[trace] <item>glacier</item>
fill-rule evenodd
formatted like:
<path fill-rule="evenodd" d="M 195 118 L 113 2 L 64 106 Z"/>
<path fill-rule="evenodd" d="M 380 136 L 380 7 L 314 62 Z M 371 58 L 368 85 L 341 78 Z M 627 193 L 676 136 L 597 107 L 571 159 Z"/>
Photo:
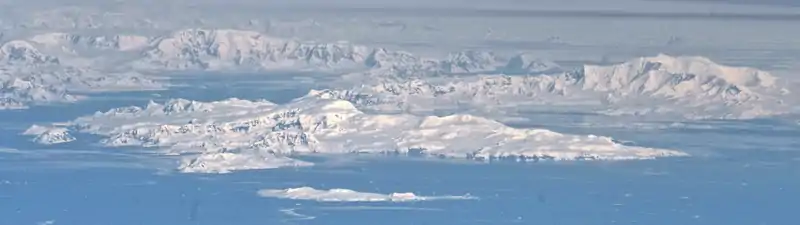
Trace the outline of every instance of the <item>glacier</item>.
<path fill-rule="evenodd" d="M 366 113 L 360 110 L 351 102 L 332 98 L 323 91 L 312 90 L 308 95 L 281 105 L 262 100 L 256 101 L 233 99 L 210 102 L 201 102 L 175 98 L 162 103 L 151 102 L 144 107 L 133 106 L 118 108 L 77 118 L 69 122 L 56 124 L 51 129 L 91 134 L 103 137 L 101 144 L 112 147 L 134 146 L 154 148 L 165 154 L 183 156 L 179 170 L 187 172 L 223 173 L 235 170 L 272 168 L 298 166 L 310 166 L 314 164 L 293 159 L 292 155 L 317 154 L 379 153 L 421 154 L 436 157 L 470 159 L 482 161 L 505 160 L 528 161 L 551 160 L 633 160 L 689 156 L 681 151 L 622 145 L 612 138 L 592 135 L 569 135 L 542 129 L 527 129 L 513 128 L 486 118 L 460 114 L 440 117 L 405 114 L 384 114 Z M 25 133 L 43 139 L 41 129 L 37 126 L 30 129 L 40 131 Z"/>
<path fill-rule="evenodd" d="M 299 200 L 306 200 L 324 202 L 402 202 L 421 201 L 444 200 L 477 200 L 477 197 L 468 195 L 454 196 L 419 196 L 410 192 L 385 194 L 365 192 L 360 192 L 348 189 L 344 189 L 338 188 L 326 190 L 321 190 L 310 187 L 297 187 L 299 188 L 275 189 L 264 189 L 257 192 L 259 196 L 263 197 Z"/>

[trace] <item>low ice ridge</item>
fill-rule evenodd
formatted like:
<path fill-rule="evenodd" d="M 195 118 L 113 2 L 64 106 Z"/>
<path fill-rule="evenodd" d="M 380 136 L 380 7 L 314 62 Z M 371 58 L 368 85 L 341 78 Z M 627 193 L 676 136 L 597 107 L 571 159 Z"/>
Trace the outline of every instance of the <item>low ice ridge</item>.
<path fill-rule="evenodd" d="M 325 190 L 316 189 L 311 187 L 297 187 L 299 188 L 275 189 L 264 189 L 257 192 L 259 196 L 263 197 L 284 199 L 303 200 L 325 202 L 400 202 L 423 201 L 446 200 L 477 200 L 478 198 L 470 195 L 450 196 L 420 196 L 410 192 L 385 194 L 365 192 L 360 192 L 348 189 L 342 189 L 340 188 Z"/>
<path fill-rule="evenodd" d="M 186 158 L 179 169 L 185 172 L 228 172 L 233 170 L 271 168 L 291 166 L 310 166 L 310 163 L 290 159 L 291 155 L 304 154 L 387 153 L 419 153 L 432 156 L 481 160 L 510 159 L 522 161 L 553 160 L 626 160 L 653 159 L 659 157 L 688 156 L 679 151 L 622 145 L 611 138 L 592 135 L 569 135 L 542 129 L 523 129 L 513 128 L 489 119 L 470 115 L 430 116 L 416 116 L 408 114 L 378 114 L 361 112 L 351 102 L 318 96 L 325 91 L 312 91 L 309 95 L 281 105 L 265 101 L 233 99 L 211 102 L 199 102 L 176 98 L 163 103 L 150 102 L 146 107 L 123 107 L 78 118 L 68 123 L 71 131 L 103 136 L 102 144 L 109 146 L 134 146 L 159 148 L 166 154 L 184 154 Z"/>

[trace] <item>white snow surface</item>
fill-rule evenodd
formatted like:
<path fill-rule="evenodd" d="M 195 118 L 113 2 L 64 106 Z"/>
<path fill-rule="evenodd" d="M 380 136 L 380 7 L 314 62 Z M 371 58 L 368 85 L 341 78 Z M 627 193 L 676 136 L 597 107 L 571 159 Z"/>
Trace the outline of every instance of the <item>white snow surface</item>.
<path fill-rule="evenodd" d="M 374 102 L 383 102 L 380 106 L 357 106 L 361 108 L 402 111 L 433 110 L 438 108 L 481 107 L 570 105 L 574 111 L 623 116 L 666 115 L 688 119 L 749 119 L 791 113 L 791 105 L 799 101 L 791 92 L 798 85 L 780 80 L 768 72 L 750 68 L 721 65 L 705 57 L 661 55 L 637 58 L 613 65 L 586 65 L 577 70 L 565 72 L 559 65 L 537 57 L 530 53 L 521 53 L 506 58 L 490 52 L 473 50 L 454 52 L 441 59 L 431 59 L 404 52 L 353 44 L 348 42 L 320 43 L 275 37 L 256 31 L 228 29 L 185 29 L 162 35 L 141 36 L 127 34 L 101 36 L 60 33 L 46 33 L 33 36 L 29 41 L 10 41 L 4 45 L 5 59 L 10 64 L 22 62 L 37 68 L 59 63 L 64 60 L 44 54 L 31 43 L 37 43 L 48 48 L 72 48 L 111 49 L 115 52 L 136 51 L 136 57 L 122 63 L 122 68 L 138 70 L 212 70 L 235 71 L 243 69 L 270 70 L 274 69 L 331 70 L 344 72 L 344 79 L 361 83 L 363 87 L 351 88 L 354 83 L 346 81 L 335 87 L 361 95 L 372 96 Z M 134 73 L 120 74 L 116 80 L 99 81 L 92 70 L 71 68 L 36 75 L 41 76 L 49 75 L 49 79 L 28 78 L 24 80 L 54 80 L 4 92 L 2 104 L 7 108 L 24 108 L 25 102 L 75 102 L 78 97 L 71 95 L 70 88 L 53 85 L 54 81 L 66 82 L 61 77 L 86 77 L 79 82 L 69 81 L 94 88 L 128 84 L 133 87 L 156 86 L 154 82 L 140 78 Z"/>
<path fill-rule="evenodd" d="M 136 72 L 129 71 L 125 72 L 103 70 L 96 66 L 91 65 L 90 59 L 85 59 L 79 56 L 65 53 L 55 53 L 54 48 L 59 49 L 65 47 L 47 47 L 67 40 L 81 40 L 77 38 L 67 38 L 63 33 L 33 36 L 30 40 L 11 40 L 0 45 L 0 109 L 24 109 L 32 105 L 75 102 L 83 98 L 82 94 L 91 92 L 162 89 L 163 85 Z M 52 55 L 45 52 L 52 52 Z"/>
<path fill-rule="evenodd" d="M 443 59 L 433 59 L 416 56 L 407 52 L 354 44 L 346 41 L 323 43 L 277 37 L 253 30 L 219 29 L 207 29 L 194 28 L 174 31 L 166 34 L 145 36 L 132 34 L 94 35 L 58 32 L 37 34 L 24 41 L 9 42 L 10 46 L 27 46 L 30 52 L 21 51 L 14 58 L 23 58 L 40 63 L 51 61 L 66 60 L 45 55 L 30 44 L 35 43 L 53 53 L 57 53 L 72 61 L 80 61 L 73 58 L 89 57 L 91 53 L 121 57 L 117 67 L 141 71 L 177 71 L 194 70 L 217 71 L 262 70 L 305 70 L 350 71 L 374 70 L 395 76 L 420 76 L 485 72 L 504 70 L 516 73 L 537 73 L 558 68 L 554 63 L 532 57 L 526 53 L 513 56 L 511 66 L 491 52 L 472 50 L 453 52 Z M 95 63 L 94 66 L 105 67 L 109 65 Z"/>
<path fill-rule="evenodd" d="M 181 172 L 188 173 L 228 173 L 238 170 L 271 169 L 286 167 L 302 167 L 313 166 L 313 163 L 303 161 L 268 153 L 260 152 L 256 150 L 252 150 L 246 153 L 218 152 L 205 153 L 195 157 L 188 157 L 183 160 L 178 168 Z"/>
<path fill-rule="evenodd" d="M 91 49 L 125 51 L 129 51 L 142 49 L 150 44 L 150 38 L 142 35 L 125 34 L 103 35 L 83 35 L 59 32 L 54 32 L 50 33 L 45 33 L 37 34 L 29 38 L 29 40 L 45 47 L 70 48 L 67 50 L 86 50 Z"/>
<path fill-rule="evenodd" d="M 419 196 L 410 192 L 385 194 L 365 192 L 360 192 L 348 189 L 340 189 L 340 188 L 325 190 L 316 189 L 311 187 L 297 187 L 299 188 L 276 189 L 264 189 L 257 192 L 259 196 L 271 198 L 275 198 L 299 200 L 304 200 L 324 202 L 400 202 L 421 201 L 444 200 L 473 200 L 478 198 L 470 195 L 452 196 Z"/>
<path fill-rule="evenodd" d="M 179 169 L 185 172 L 226 172 L 239 169 L 254 169 L 293 166 L 308 166 L 312 164 L 285 158 L 295 154 L 394 153 L 419 153 L 423 155 L 481 160 L 510 159 L 521 161 L 534 161 L 542 159 L 561 160 L 633 160 L 688 155 L 679 151 L 622 145 L 611 138 L 592 135 L 569 135 L 542 129 L 524 129 L 512 128 L 495 121 L 471 115 L 431 116 L 416 116 L 408 114 L 373 114 L 360 111 L 351 102 L 329 98 L 326 91 L 312 91 L 308 95 L 281 106 L 270 102 L 233 99 L 211 102 L 200 102 L 181 99 L 173 99 L 161 104 L 152 102 L 145 107 L 123 107 L 78 118 L 68 123 L 71 130 L 103 136 L 102 144 L 109 146 L 139 146 L 160 148 L 166 154 L 184 154 L 186 158 Z"/>
<path fill-rule="evenodd" d="M 370 52 L 369 48 L 349 44 L 345 42 L 330 44 L 302 43 L 298 41 L 275 38 L 254 31 L 238 30 L 224 30 L 188 29 L 178 31 L 166 36 L 157 38 L 153 46 L 144 53 L 145 57 L 136 63 L 141 67 L 155 66 L 159 69 L 205 69 L 216 70 L 234 67 L 277 68 L 295 68 L 299 66 L 324 67 L 340 67 L 354 66 L 364 61 Z"/>
<path fill-rule="evenodd" d="M 558 68 L 554 63 L 531 58 L 522 53 L 514 59 L 523 60 L 508 67 L 491 52 L 469 50 L 451 53 L 445 59 L 430 59 L 416 56 L 411 53 L 364 46 L 342 41 L 330 43 L 321 43 L 274 37 L 257 31 L 225 29 L 184 29 L 162 36 L 152 37 L 153 43 L 142 53 L 144 57 L 132 63 L 132 68 L 156 70 L 229 70 L 236 69 L 281 70 L 289 69 L 339 71 L 362 70 L 373 70 L 396 76 L 426 76 L 430 75 L 487 72 L 496 71 L 507 67 L 518 73 L 533 73 Z"/>
<path fill-rule="evenodd" d="M 560 107 L 579 112 L 592 112 L 609 115 L 655 115 L 679 117 L 683 119 L 748 119 L 794 113 L 792 106 L 800 102 L 790 89 L 795 89 L 797 84 L 781 80 L 767 72 L 745 67 L 734 67 L 717 64 L 707 58 L 690 56 L 672 56 L 661 54 L 653 57 L 643 57 L 608 66 L 588 65 L 577 71 L 522 76 L 501 74 L 470 76 L 425 77 L 404 79 L 390 78 L 365 80 L 371 82 L 355 88 L 330 92 L 329 96 L 354 102 L 359 108 L 388 112 L 424 112 L 441 109 L 486 108 L 527 109 Z"/>
<path fill-rule="evenodd" d="M 351 94 L 370 97 L 371 105 L 356 104 L 359 108 L 410 112 L 471 107 L 508 110 L 512 107 L 569 107 L 571 111 L 621 116 L 665 115 L 686 119 L 748 119 L 794 113 L 791 106 L 800 102 L 792 93 L 797 84 L 781 80 L 767 72 L 750 68 L 721 65 L 705 57 L 661 55 L 637 58 L 613 65 L 586 65 L 574 71 L 566 71 L 558 65 L 527 52 L 503 57 L 487 51 L 467 50 L 452 53 L 440 59 L 422 57 L 406 52 L 354 44 L 344 41 L 323 43 L 282 38 L 251 30 L 192 28 L 161 34 L 138 35 L 134 34 L 97 35 L 57 32 L 37 34 L 25 39 L 7 41 L 0 49 L 0 109 L 20 109 L 32 104 L 67 103 L 81 100 L 80 92 L 143 89 L 163 86 L 139 73 L 144 71 L 207 70 L 235 72 L 241 70 L 322 70 L 342 73 L 342 82 L 333 84 L 332 88 L 345 90 Z"/>
<path fill-rule="evenodd" d="M 54 126 L 52 127 L 46 127 L 37 125 L 33 125 L 21 134 L 35 137 L 32 140 L 32 141 L 39 144 L 48 145 L 64 143 L 75 141 L 77 139 L 73 136 L 72 136 L 67 128 Z"/>

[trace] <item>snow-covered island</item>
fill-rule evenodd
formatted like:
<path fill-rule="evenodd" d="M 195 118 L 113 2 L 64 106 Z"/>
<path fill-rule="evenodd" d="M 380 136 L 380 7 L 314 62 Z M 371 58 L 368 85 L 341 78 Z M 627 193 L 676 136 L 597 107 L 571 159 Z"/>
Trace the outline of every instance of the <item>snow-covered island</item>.
<path fill-rule="evenodd" d="M 152 102 L 143 108 L 134 106 L 114 109 L 75 119 L 65 127 L 71 131 L 103 136 L 102 144 L 109 146 L 132 146 L 155 147 L 165 154 L 178 154 L 186 156 L 179 169 L 185 172 L 227 172 L 244 169 L 260 169 L 290 166 L 310 166 L 313 164 L 292 159 L 291 155 L 304 154 L 388 153 L 414 153 L 440 157 L 482 160 L 509 160 L 527 161 L 550 160 L 635 160 L 688 155 L 679 151 L 622 145 L 612 138 L 592 135 L 569 135 L 542 129 L 524 129 L 512 128 L 495 121 L 470 115 L 430 116 L 416 116 L 408 114 L 376 114 L 363 112 L 347 101 L 330 98 L 326 91 L 312 91 L 306 96 L 280 106 L 271 102 L 234 99 L 212 102 L 199 102 L 176 98 L 163 103 Z M 29 132 L 34 135 L 42 132 Z"/>
<path fill-rule="evenodd" d="M 333 189 L 325 190 L 316 189 L 311 187 L 297 187 L 299 188 L 276 189 L 264 189 L 257 192 L 258 196 L 269 198 L 276 198 L 325 202 L 406 202 L 423 201 L 446 200 L 475 200 L 479 198 L 469 195 L 449 196 L 420 196 L 410 192 L 385 194 L 366 192 L 361 192 L 348 189 L 337 188 Z"/>

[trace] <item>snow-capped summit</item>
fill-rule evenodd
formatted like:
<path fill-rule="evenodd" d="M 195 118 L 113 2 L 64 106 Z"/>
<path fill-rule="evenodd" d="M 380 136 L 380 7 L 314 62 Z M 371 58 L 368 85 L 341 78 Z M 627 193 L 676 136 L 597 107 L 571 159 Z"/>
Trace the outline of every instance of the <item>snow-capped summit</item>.
<path fill-rule="evenodd" d="M 208 69 L 212 70 L 238 68 L 273 69 L 293 68 L 308 69 L 380 69 L 401 76 L 405 74 L 439 74 L 470 73 L 495 70 L 498 63 L 494 55 L 488 52 L 472 51 L 456 52 L 441 60 L 420 58 L 409 53 L 400 51 L 391 51 L 381 48 L 372 48 L 344 42 L 326 43 L 303 42 L 295 40 L 272 37 L 255 31 L 239 30 L 226 30 L 186 29 L 156 39 L 152 47 L 143 54 L 145 58 L 136 63 L 141 66 L 148 66 L 165 69 Z"/>
<path fill-rule="evenodd" d="M 4 99 L 0 105 L 0 109 L 24 109 L 28 107 L 27 103 L 35 102 L 40 103 L 73 102 L 78 100 L 80 97 L 69 94 L 64 90 L 57 87 L 44 85 L 30 80 L 15 77 L 3 79 L 5 74 L 0 73 L 0 94 L 0 98 Z"/>
<path fill-rule="evenodd" d="M 465 73 L 483 72 L 496 70 L 496 69 L 499 64 L 495 55 L 491 52 L 468 50 L 449 54 L 445 59 L 440 61 L 440 66 L 443 71 L 450 74 Z"/>
<path fill-rule="evenodd" d="M 6 97 L 0 97 L 0 110 L 17 110 L 29 108 L 28 107 L 25 103 L 20 101 L 18 98 L 4 96 Z"/>
<path fill-rule="evenodd" d="M 528 53 L 522 53 L 524 54 L 519 54 L 511 58 L 503 68 L 501 68 L 501 72 L 505 74 L 540 74 L 553 73 L 557 72 L 561 70 L 560 66 L 554 62 L 542 59 Z"/>
<path fill-rule="evenodd" d="M 435 59 L 419 57 L 410 53 L 401 51 L 389 51 L 385 49 L 375 49 L 366 60 L 365 65 L 372 69 L 356 74 L 363 77 L 370 77 L 367 79 L 384 78 L 399 78 L 403 79 L 408 78 L 438 76 L 457 74 L 471 74 L 495 71 L 501 63 L 493 53 L 480 51 L 471 50 L 451 53 L 445 58 L 441 59 Z"/>
<path fill-rule="evenodd" d="M 645 57 L 607 66 L 587 65 L 579 70 L 549 74 L 535 74 L 527 76 L 488 75 L 470 76 L 419 77 L 405 79 L 372 79 L 373 83 L 328 95 L 353 102 L 363 109 L 382 111 L 400 111 L 409 112 L 464 108 L 526 105 L 532 107 L 554 105 L 568 105 L 573 110 L 581 112 L 593 112 L 610 115 L 666 115 L 694 119 L 708 118 L 727 119 L 744 119 L 790 113 L 792 103 L 800 100 L 789 95 L 792 85 L 780 82 L 767 72 L 751 68 L 732 67 L 718 64 L 706 58 L 698 57 L 677 57 L 659 55 L 655 57 Z M 511 60 L 509 65 L 522 64 L 521 60 Z"/>
<path fill-rule="evenodd" d="M 146 52 L 142 63 L 152 63 L 168 69 L 221 69 L 236 66 L 249 66 L 257 68 L 314 67 L 341 67 L 361 65 L 367 56 L 371 53 L 371 49 L 347 43 L 334 43 L 328 44 L 306 43 L 293 40 L 271 37 L 254 31 L 236 30 L 222 30 L 188 29 L 175 32 L 157 40 L 152 48 Z"/>
<path fill-rule="evenodd" d="M 86 35 L 55 32 L 51 33 L 44 33 L 35 35 L 29 38 L 30 41 L 49 47 L 73 48 L 69 50 L 74 50 L 74 48 L 80 48 L 106 50 L 128 51 L 141 49 L 149 45 L 150 38 L 144 36 L 138 35 L 119 34 L 115 35 Z"/>
<path fill-rule="evenodd" d="M 508 158 L 525 161 L 542 159 L 569 160 L 586 159 L 609 160 L 647 159 L 668 156 L 685 156 L 682 152 L 621 145 L 606 137 L 563 134 L 541 129 L 522 129 L 512 128 L 490 119 L 469 115 L 454 115 L 442 117 L 418 116 L 407 114 L 372 114 L 357 109 L 351 102 L 328 98 L 327 91 L 316 91 L 283 105 L 277 105 L 269 102 L 232 99 L 212 102 L 194 102 L 187 100 L 170 100 L 162 104 L 153 102 L 144 108 L 126 107 L 78 118 L 69 123 L 72 131 L 90 133 L 105 137 L 102 143 L 109 146 L 140 146 L 161 148 L 169 153 L 189 154 L 180 169 L 186 172 L 225 172 L 238 169 L 253 169 L 286 166 L 301 166 L 310 164 L 288 158 L 294 154 L 326 153 L 337 154 L 358 152 L 369 153 L 384 153 L 388 152 L 407 153 L 413 151 L 434 156 L 487 160 Z M 214 110 L 185 110 L 194 106 Z"/>
<path fill-rule="evenodd" d="M 51 64 L 59 64 L 59 60 L 57 57 L 45 55 L 30 43 L 22 40 L 13 40 L 0 45 L 0 62 L 8 64 L 42 65 Z"/>
<path fill-rule="evenodd" d="M 200 102 L 183 99 L 172 99 L 165 103 L 162 112 L 168 115 L 170 114 L 187 112 L 202 111 L 210 111 L 211 107 L 204 104 Z M 154 105 L 150 105 L 151 107 Z"/>
<path fill-rule="evenodd" d="M 775 86 L 777 78 L 766 72 L 750 68 L 729 67 L 717 64 L 707 58 L 699 57 L 674 57 L 661 54 L 654 57 L 644 57 L 628 61 L 617 65 L 605 66 L 585 65 L 581 74 L 580 82 L 583 89 L 601 92 L 609 92 L 619 96 L 642 95 L 660 96 L 673 99 L 700 98 L 709 98 L 718 99 L 719 103 L 726 104 L 736 104 L 742 101 L 757 100 L 760 96 L 757 89 L 778 89 Z"/>
<path fill-rule="evenodd" d="M 68 129 L 61 127 L 46 127 L 34 125 L 22 133 L 25 135 L 36 136 L 31 140 L 36 143 L 46 145 L 50 145 L 71 142 L 77 139 L 70 134 Z"/>
<path fill-rule="evenodd" d="M 76 54 L 75 49 L 79 44 L 87 44 L 91 42 L 83 42 L 89 36 L 85 36 L 63 33 L 47 33 L 34 36 L 26 40 L 13 40 L 0 45 L 0 100 L 0 109 L 23 109 L 33 105 L 74 102 L 78 100 L 80 95 L 88 92 L 138 90 L 163 88 L 161 84 L 136 72 L 130 71 L 122 73 L 115 71 L 99 70 L 91 61 Z M 90 43 L 99 44 L 99 39 L 95 39 Z"/>
<path fill-rule="evenodd" d="M 77 43 L 80 38 L 79 36 L 71 34 L 58 32 L 48 33 L 38 34 L 33 36 L 29 38 L 30 41 L 46 46 L 51 47 L 62 46 Z"/>
<path fill-rule="evenodd" d="M 671 73 L 702 74 L 719 77 L 729 83 L 741 86 L 750 86 L 773 87 L 776 83 L 777 78 L 767 72 L 753 68 L 743 67 L 736 67 L 721 65 L 706 57 L 692 56 L 683 56 L 675 57 L 664 54 L 660 54 L 654 57 L 649 57 L 641 58 L 645 61 L 659 63 L 661 69 Z"/>

